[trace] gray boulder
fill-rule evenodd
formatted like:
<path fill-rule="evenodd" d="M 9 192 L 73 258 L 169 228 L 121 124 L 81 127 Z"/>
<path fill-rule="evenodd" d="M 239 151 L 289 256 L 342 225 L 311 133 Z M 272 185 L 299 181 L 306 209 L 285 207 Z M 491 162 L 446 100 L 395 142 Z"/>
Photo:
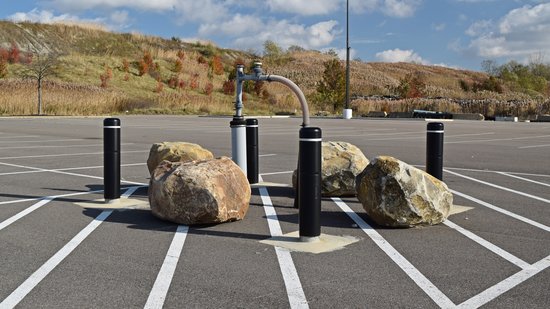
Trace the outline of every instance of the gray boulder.
<path fill-rule="evenodd" d="M 453 197 L 446 184 L 423 171 L 389 156 L 379 156 L 372 161 L 357 178 L 357 186 L 358 198 L 369 217 L 373 219 L 378 225 L 393 227 L 410 227 L 418 225 L 432 225 L 439 224 L 447 218 L 453 203 Z"/>
<path fill-rule="evenodd" d="M 369 161 L 358 147 L 352 144 L 345 142 L 322 142 L 321 192 L 322 196 L 356 196 L 356 176 L 360 174 L 364 169 L 368 165 Z M 294 171 L 292 182 L 295 189 L 297 185 L 297 171 Z"/>
<path fill-rule="evenodd" d="M 152 213 L 159 218 L 185 225 L 219 223 L 244 219 L 248 209 L 251 195 L 251 190 L 246 176 L 238 166 L 230 159 L 225 157 L 203 161 L 175 162 L 164 161 L 152 172 L 148 194 Z"/>
<path fill-rule="evenodd" d="M 162 161 L 166 160 L 172 162 L 184 162 L 196 160 L 205 160 L 214 158 L 213 154 L 209 151 L 196 144 L 184 142 L 163 142 L 159 143 L 152 144 L 147 162 L 150 175 Z"/>

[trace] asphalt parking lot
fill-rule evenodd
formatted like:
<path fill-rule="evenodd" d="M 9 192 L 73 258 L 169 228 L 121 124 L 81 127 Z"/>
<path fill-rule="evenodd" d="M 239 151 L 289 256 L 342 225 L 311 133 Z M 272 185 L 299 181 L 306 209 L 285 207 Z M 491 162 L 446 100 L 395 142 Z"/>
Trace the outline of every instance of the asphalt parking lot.
<path fill-rule="evenodd" d="M 458 121 L 445 122 L 444 180 L 453 191 L 455 203 L 465 211 L 451 215 L 446 223 L 437 226 L 408 229 L 389 229 L 376 226 L 367 216 L 356 198 L 322 199 L 321 232 L 332 235 L 356 237 L 359 241 L 341 250 L 319 254 L 294 252 L 260 243 L 264 239 L 298 230 L 298 212 L 292 206 L 291 172 L 296 166 L 300 118 L 260 119 L 260 172 L 264 181 L 281 185 L 253 189 L 249 212 L 243 221 L 211 226 L 186 227 L 155 219 L 146 207 L 118 210 L 87 208 L 78 204 L 103 198 L 102 118 L 0 118 L 0 308 L 242 308 L 478 308 L 547 308 L 550 301 L 550 124 Z M 200 144 L 218 156 L 231 156 L 229 119 L 167 116 L 122 116 L 122 163 L 123 193 L 133 199 L 147 201 L 148 170 L 145 163 L 152 143 L 163 141 L 186 141 Z M 371 159 L 379 155 L 390 155 L 421 168 L 425 163 L 426 122 L 417 120 L 312 119 L 312 125 L 323 129 L 323 141 L 346 141 L 355 144 Z"/>

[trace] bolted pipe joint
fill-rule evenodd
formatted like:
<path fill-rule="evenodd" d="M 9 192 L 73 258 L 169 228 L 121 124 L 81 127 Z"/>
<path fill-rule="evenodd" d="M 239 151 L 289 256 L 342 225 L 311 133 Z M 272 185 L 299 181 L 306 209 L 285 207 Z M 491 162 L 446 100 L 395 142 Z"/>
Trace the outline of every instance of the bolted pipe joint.
<path fill-rule="evenodd" d="M 254 62 L 254 69 L 253 69 L 255 74 L 258 79 L 258 81 L 263 74 L 262 65 L 262 63 L 260 62 Z"/>

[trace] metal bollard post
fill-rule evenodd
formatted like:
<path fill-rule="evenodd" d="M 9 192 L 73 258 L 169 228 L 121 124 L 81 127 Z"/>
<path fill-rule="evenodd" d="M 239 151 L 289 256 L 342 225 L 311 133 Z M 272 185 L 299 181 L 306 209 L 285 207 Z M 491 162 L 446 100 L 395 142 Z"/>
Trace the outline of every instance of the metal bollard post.
<path fill-rule="evenodd" d="M 299 233 L 301 241 L 316 241 L 320 235 L 321 191 L 321 154 L 322 133 L 320 128 L 312 127 L 305 127 L 300 129 L 298 185 L 299 187 L 298 193 L 299 213 Z"/>
<path fill-rule="evenodd" d="M 230 123 L 232 139 L 232 159 L 241 169 L 246 175 L 247 173 L 246 150 L 246 122 L 242 117 L 238 117 L 236 115 Z"/>
<path fill-rule="evenodd" d="M 444 137 L 444 127 L 443 123 L 437 122 L 433 122 L 427 124 L 427 134 L 426 157 L 426 172 L 438 179 L 443 181 L 443 159 Z"/>
<path fill-rule="evenodd" d="M 103 132 L 104 136 L 104 197 L 106 202 L 112 202 L 120 198 L 120 127 L 120 119 L 116 118 L 107 118 L 103 120 L 104 126 Z"/>
<path fill-rule="evenodd" d="M 246 153 L 247 161 L 247 177 L 250 184 L 255 184 L 259 182 L 259 156 L 258 133 L 258 119 L 246 119 L 246 132 L 247 154 Z"/>

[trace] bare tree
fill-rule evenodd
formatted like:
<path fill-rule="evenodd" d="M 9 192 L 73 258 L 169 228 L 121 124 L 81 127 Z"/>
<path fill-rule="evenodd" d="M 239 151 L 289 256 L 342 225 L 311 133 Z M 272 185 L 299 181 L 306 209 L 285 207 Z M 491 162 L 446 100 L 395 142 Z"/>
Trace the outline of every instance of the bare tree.
<path fill-rule="evenodd" d="M 23 78 L 27 78 L 32 79 L 37 81 L 38 103 L 38 115 L 42 115 L 42 82 L 45 78 L 54 74 L 59 63 L 59 59 L 60 55 L 56 53 L 41 54 L 37 52 L 34 52 L 32 61 L 26 65 L 26 68 L 22 71 Z"/>

